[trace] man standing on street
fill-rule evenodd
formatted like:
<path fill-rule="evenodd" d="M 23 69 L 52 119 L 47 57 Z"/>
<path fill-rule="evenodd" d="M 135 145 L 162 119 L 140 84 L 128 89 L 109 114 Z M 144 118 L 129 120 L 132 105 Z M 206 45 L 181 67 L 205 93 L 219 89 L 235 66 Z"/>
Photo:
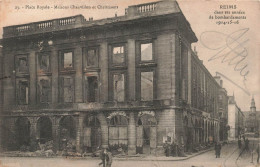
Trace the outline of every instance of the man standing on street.
<path fill-rule="evenodd" d="M 238 146 L 240 150 L 242 146 L 242 144 L 241 139 L 239 137 L 238 142 Z"/>
<path fill-rule="evenodd" d="M 216 142 L 215 145 L 215 150 L 216 158 L 220 158 L 221 146 L 222 145 L 218 142 Z"/>
<path fill-rule="evenodd" d="M 249 142 L 248 137 L 245 141 L 245 150 L 248 151 L 249 151 Z"/>
<path fill-rule="evenodd" d="M 112 163 L 112 157 L 113 159 L 112 155 L 113 154 L 109 151 L 105 149 L 104 154 L 105 152 L 106 157 L 105 155 L 106 159 L 106 167 L 111 167 Z"/>

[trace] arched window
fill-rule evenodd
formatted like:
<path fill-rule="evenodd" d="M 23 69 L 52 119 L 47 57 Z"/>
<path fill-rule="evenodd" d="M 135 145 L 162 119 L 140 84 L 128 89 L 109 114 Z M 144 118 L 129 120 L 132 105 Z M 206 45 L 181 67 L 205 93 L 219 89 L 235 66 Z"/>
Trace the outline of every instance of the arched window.
<path fill-rule="evenodd" d="M 65 116 L 61 119 L 60 123 L 60 127 L 61 133 L 60 131 L 61 135 L 61 139 L 76 139 L 76 128 L 75 123 L 73 119 L 73 117 L 69 116 Z"/>
<path fill-rule="evenodd" d="M 116 115 L 111 118 L 109 124 L 109 145 L 113 147 L 113 146 L 118 145 L 127 145 L 128 138 L 127 131 L 127 127 L 128 121 L 127 123 L 127 118 L 121 115 Z"/>
<path fill-rule="evenodd" d="M 142 116 L 141 116 L 138 121 L 138 125 L 149 126 L 156 126 L 157 123 L 155 117 L 147 114 L 146 114 Z"/>
<path fill-rule="evenodd" d="M 38 119 L 37 124 L 37 132 L 38 136 L 37 136 L 40 140 L 41 143 L 44 143 L 48 141 L 52 140 L 52 123 L 50 119 L 51 118 L 46 117 L 42 117 Z"/>

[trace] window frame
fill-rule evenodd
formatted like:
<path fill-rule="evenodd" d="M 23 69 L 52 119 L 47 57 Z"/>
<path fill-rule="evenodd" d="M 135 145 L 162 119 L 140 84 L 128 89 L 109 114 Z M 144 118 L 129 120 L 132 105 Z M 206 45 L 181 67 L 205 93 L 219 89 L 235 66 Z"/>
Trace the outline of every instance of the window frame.
<path fill-rule="evenodd" d="M 19 55 L 15 55 L 15 69 L 16 75 L 23 74 L 29 74 L 29 70 L 30 72 L 29 67 L 29 58 L 28 60 L 29 55 L 27 54 L 17 54 Z M 19 71 L 20 67 L 19 59 L 21 58 L 25 58 L 26 60 L 27 65 L 25 66 L 27 66 L 27 70 L 25 72 L 21 72 Z"/>
<path fill-rule="evenodd" d="M 74 65 L 75 60 L 74 59 L 74 49 L 67 49 L 65 50 L 60 50 L 59 53 L 59 71 L 61 72 L 72 71 L 76 70 L 73 68 L 75 68 Z M 72 54 L 72 68 L 64 68 L 64 55 L 65 53 L 69 53 L 71 52 Z"/>
<path fill-rule="evenodd" d="M 126 67 L 127 63 L 127 52 L 128 54 L 127 47 L 127 43 L 123 42 L 122 43 L 112 44 L 109 45 L 109 52 L 110 64 L 109 62 L 110 66 L 111 67 Z M 123 47 L 124 51 L 123 56 L 124 54 L 124 62 L 120 63 L 114 63 L 114 59 L 113 61 L 114 58 L 113 49 L 117 47 Z"/>
<path fill-rule="evenodd" d="M 99 46 L 92 46 L 84 48 L 83 49 L 83 59 L 84 69 L 86 72 L 86 69 L 93 68 L 99 68 L 100 52 Z M 96 59 L 97 65 L 88 65 L 88 51 L 91 51 L 89 50 L 94 50 L 96 53 Z"/>
<path fill-rule="evenodd" d="M 52 103 L 52 78 L 48 76 L 41 76 L 43 77 L 38 77 L 37 82 L 38 82 L 37 87 L 38 88 L 37 91 L 38 89 L 37 94 L 37 100 L 38 98 L 37 102 L 40 104 L 43 104 Z M 46 102 L 42 102 L 41 99 L 42 85 L 40 83 L 41 80 L 48 80 L 50 85 L 49 89 L 50 91 L 51 96 L 49 97 L 51 97 L 50 101 Z"/>
<path fill-rule="evenodd" d="M 29 79 L 23 78 L 18 78 L 20 79 L 16 79 L 16 103 L 19 105 L 29 105 L 30 103 L 30 84 Z M 28 102 L 23 103 L 19 102 L 21 101 L 20 98 L 21 98 L 20 93 L 20 82 L 27 82 L 28 92 L 28 97 L 25 98 L 28 98 Z M 25 100 L 26 102 L 26 99 Z"/>
<path fill-rule="evenodd" d="M 136 99 L 143 102 L 146 102 L 155 100 L 157 96 L 156 89 L 156 69 L 154 68 L 139 68 L 139 70 L 137 70 L 136 81 L 137 81 L 136 84 Z M 153 72 L 153 96 L 152 100 L 142 100 L 141 85 L 141 73 L 144 72 Z"/>
<path fill-rule="evenodd" d="M 128 86 L 127 88 L 128 84 L 127 85 L 128 81 L 127 71 L 123 70 L 119 70 L 121 71 L 110 71 L 109 78 L 109 90 L 113 90 L 111 91 L 109 91 L 109 101 L 111 101 L 115 102 L 114 97 L 114 75 L 121 74 L 125 75 L 124 76 L 124 101 L 115 101 L 120 103 L 125 102 L 129 99 L 128 98 L 127 90 Z"/>
<path fill-rule="evenodd" d="M 136 41 L 136 49 L 137 61 L 135 61 L 139 64 L 146 63 L 155 63 L 155 46 L 154 48 L 155 43 L 153 39 L 147 39 L 149 40 L 144 40 Z M 142 57 L 141 52 L 142 54 L 141 48 L 142 44 L 148 44 L 151 43 L 152 45 L 152 59 L 150 60 L 142 60 Z"/>
<path fill-rule="evenodd" d="M 58 94 L 59 98 L 59 102 L 62 103 L 74 103 L 75 99 L 75 77 L 70 75 L 60 75 L 59 78 L 58 82 L 60 83 L 58 83 L 59 87 L 59 92 Z M 72 102 L 65 102 L 64 93 L 64 78 L 68 78 L 72 79 L 72 84 L 73 82 L 72 88 L 72 92 L 73 90 L 72 95 Z M 61 83 L 61 79 L 63 78 L 63 83 Z"/>
<path fill-rule="evenodd" d="M 97 97 L 95 102 L 89 102 L 88 99 L 88 94 L 89 96 L 88 91 L 88 85 L 89 87 L 88 82 L 88 77 L 97 77 L 97 82 L 98 84 L 100 83 L 100 79 L 99 74 L 98 72 L 88 72 L 90 73 L 85 73 L 84 76 L 84 101 L 87 103 L 91 103 L 100 102 L 100 86 L 98 85 L 97 92 L 98 90 L 97 94 Z"/>
<path fill-rule="evenodd" d="M 44 73 L 42 74 L 47 73 L 51 73 L 51 69 L 52 71 L 51 66 L 51 59 L 50 61 L 51 57 L 51 52 L 49 51 L 45 51 L 47 52 L 38 52 L 37 55 L 37 73 L 41 73 L 39 74 Z M 41 58 L 42 57 L 39 57 L 43 55 L 47 55 L 48 57 L 49 62 L 49 66 L 47 71 L 42 71 L 40 62 Z"/>

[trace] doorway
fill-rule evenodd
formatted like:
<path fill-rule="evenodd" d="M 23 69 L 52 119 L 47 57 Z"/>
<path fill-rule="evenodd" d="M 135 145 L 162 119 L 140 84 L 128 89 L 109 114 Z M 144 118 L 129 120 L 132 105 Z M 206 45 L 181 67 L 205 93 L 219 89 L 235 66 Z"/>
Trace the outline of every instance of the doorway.
<path fill-rule="evenodd" d="M 100 148 L 101 144 L 101 128 L 100 123 L 97 117 L 95 116 L 89 116 L 84 119 L 84 141 L 83 139 L 84 151 L 87 152 L 94 152 Z"/>
<path fill-rule="evenodd" d="M 137 133 L 137 153 L 142 154 L 151 154 L 153 148 L 156 148 L 156 121 L 155 117 L 147 114 L 140 116 L 138 120 Z"/>

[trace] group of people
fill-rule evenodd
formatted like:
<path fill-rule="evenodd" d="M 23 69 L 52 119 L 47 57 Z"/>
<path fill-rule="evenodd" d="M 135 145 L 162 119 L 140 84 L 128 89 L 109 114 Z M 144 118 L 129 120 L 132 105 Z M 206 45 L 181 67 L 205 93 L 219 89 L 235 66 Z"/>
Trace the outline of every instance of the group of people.
<path fill-rule="evenodd" d="M 106 149 L 104 149 L 104 150 L 100 152 L 100 158 L 102 161 L 103 162 L 99 163 L 99 166 L 103 165 L 103 167 L 111 167 L 112 163 L 112 159 L 113 157 L 111 152 Z"/>
<path fill-rule="evenodd" d="M 244 138 L 243 136 L 244 144 L 244 149 L 247 151 L 249 151 L 249 140 Z M 240 150 L 242 147 L 242 142 L 240 137 L 238 140 L 238 146 Z"/>
<path fill-rule="evenodd" d="M 182 149 L 177 143 L 177 142 L 170 143 L 169 141 L 165 141 L 165 142 L 163 146 L 165 153 L 166 157 L 173 156 L 183 156 Z"/>

